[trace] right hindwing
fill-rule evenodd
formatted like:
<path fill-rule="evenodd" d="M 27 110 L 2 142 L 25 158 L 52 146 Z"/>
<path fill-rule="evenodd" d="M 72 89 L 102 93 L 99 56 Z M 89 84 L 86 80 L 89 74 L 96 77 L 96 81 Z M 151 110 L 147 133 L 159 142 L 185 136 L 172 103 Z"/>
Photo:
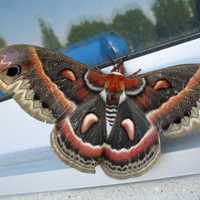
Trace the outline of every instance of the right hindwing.
<path fill-rule="evenodd" d="M 112 128 L 108 135 L 106 143 L 107 147 L 105 148 L 104 155 L 104 159 L 102 163 L 102 166 L 105 172 L 109 175 L 116 178 L 125 178 L 139 175 L 145 172 L 158 159 L 160 152 L 160 139 L 156 129 L 148 120 L 146 116 L 140 108 L 132 102 L 132 100 L 127 96 L 125 100 L 118 106 L 118 110 L 116 118 Z"/>

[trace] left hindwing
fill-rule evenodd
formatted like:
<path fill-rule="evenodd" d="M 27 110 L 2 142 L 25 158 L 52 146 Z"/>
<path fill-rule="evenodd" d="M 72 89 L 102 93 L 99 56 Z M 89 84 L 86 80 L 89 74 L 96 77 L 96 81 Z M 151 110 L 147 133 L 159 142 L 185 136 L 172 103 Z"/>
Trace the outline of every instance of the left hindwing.
<path fill-rule="evenodd" d="M 65 162 L 73 167 L 74 167 L 81 171 L 86 172 L 95 172 L 96 165 L 100 162 L 102 155 L 102 147 L 105 141 L 106 135 L 106 126 L 104 109 L 105 105 L 99 96 L 85 103 L 78 107 L 71 117 L 67 117 L 64 119 L 58 122 L 52 133 L 52 145 L 54 149 L 60 158 Z"/>

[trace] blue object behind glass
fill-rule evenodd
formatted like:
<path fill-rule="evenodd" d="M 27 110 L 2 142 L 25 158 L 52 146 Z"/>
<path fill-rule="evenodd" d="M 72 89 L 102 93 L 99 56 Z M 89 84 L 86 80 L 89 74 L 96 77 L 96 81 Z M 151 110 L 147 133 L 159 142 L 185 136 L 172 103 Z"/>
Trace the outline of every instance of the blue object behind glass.
<path fill-rule="evenodd" d="M 89 68 L 92 68 L 100 64 L 102 64 L 120 57 L 127 55 L 129 51 L 128 45 L 124 39 L 120 36 L 119 35 L 112 32 L 107 32 L 109 33 L 102 33 L 94 37 L 87 40 L 71 46 L 69 48 L 61 50 L 62 53 L 67 56 L 71 57 L 76 60 L 82 63 L 87 64 Z"/>
<path fill-rule="evenodd" d="M 0 91 L 0 98 L 5 96 L 5 93 L 4 93 Z"/>

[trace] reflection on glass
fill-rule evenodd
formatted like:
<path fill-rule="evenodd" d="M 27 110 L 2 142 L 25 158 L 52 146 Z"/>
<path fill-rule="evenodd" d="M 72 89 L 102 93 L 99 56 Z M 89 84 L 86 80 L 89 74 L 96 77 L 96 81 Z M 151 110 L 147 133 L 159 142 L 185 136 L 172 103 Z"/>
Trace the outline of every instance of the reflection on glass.
<path fill-rule="evenodd" d="M 81 0 L 71 1 L 66 1 L 62 0 L 58 2 L 52 0 L 42 1 L 33 1 L 17 0 L 9 1 L 3 0 L 1 3 L 0 14 L 1 20 L 0 24 L 1 28 L 0 37 L 0 48 L 7 44 L 18 43 L 28 43 L 39 44 L 52 49 L 66 48 L 73 44 L 90 38 L 100 33 L 104 32 L 113 31 L 121 35 L 128 43 L 131 50 L 135 52 L 143 50 L 164 42 L 166 42 L 188 35 L 198 32 L 200 24 L 200 0 L 143 0 L 139 1 L 133 0 L 126 0 L 122 1 L 112 0 L 108 1 L 104 0 L 100 2 L 96 0 L 92 1 L 85 1 L 84 4 Z M 23 8 L 24 12 L 20 12 Z M 23 24 L 27 28 L 22 27 Z"/>

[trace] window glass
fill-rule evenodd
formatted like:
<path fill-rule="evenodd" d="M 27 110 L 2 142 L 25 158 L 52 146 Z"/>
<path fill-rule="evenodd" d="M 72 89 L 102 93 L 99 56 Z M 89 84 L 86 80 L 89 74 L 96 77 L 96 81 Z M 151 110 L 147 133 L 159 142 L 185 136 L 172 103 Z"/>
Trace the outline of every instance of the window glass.
<path fill-rule="evenodd" d="M 42 1 L 28 0 L 2 0 L 0 8 L 0 48 L 7 44 L 20 43 L 25 43 L 41 45 L 50 48 L 56 49 L 68 47 L 73 44 L 92 37 L 99 33 L 113 31 L 121 35 L 128 43 L 131 50 L 135 52 L 143 50 L 184 36 L 193 34 L 199 31 L 200 11 L 200 1 L 196 0 L 125 0 L 121 1 L 115 0 L 100 0 L 102 1 L 95 0 L 91 1 L 73 0 L 68 1 L 62 0 L 58 1 L 50 0 Z"/>

